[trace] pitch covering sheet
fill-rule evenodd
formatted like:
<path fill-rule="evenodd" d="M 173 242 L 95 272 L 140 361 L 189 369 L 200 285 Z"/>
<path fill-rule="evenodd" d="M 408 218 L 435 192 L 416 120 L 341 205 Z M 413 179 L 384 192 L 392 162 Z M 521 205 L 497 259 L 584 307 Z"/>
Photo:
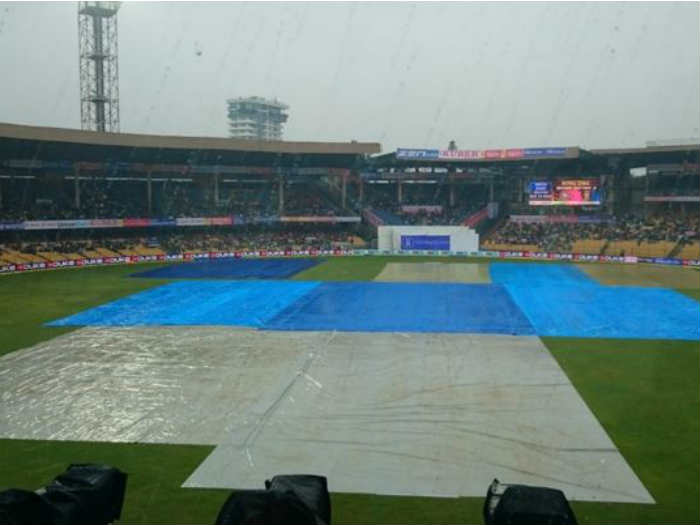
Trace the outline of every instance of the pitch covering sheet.
<path fill-rule="evenodd" d="M 137 277 L 142 277 L 175 279 L 179 278 L 188 279 L 281 279 L 289 277 L 318 264 L 323 261 L 316 259 L 291 258 L 285 259 L 239 259 L 223 258 L 218 259 L 181 263 L 137 273 L 132 276 Z"/>
<path fill-rule="evenodd" d="M 5 386 L 0 411 L 0 438 L 216 445 L 214 452 L 187 478 L 186 487 L 230 489 L 260 487 L 263 480 L 280 473 L 309 472 L 327 475 L 333 491 L 423 496 L 480 496 L 495 476 L 510 482 L 559 487 L 571 499 L 653 503 L 646 490 L 538 337 L 493 335 L 262 331 L 218 326 L 86 327 L 0 358 L 0 376 Z"/>
<path fill-rule="evenodd" d="M 276 330 L 318 330 L 488 333 L 533 335 L 534 331 L 530 323 L 518 308 L 503 287 L 474 284 L 452 284 L 386 283 L 372 282 L 354 283 L 299 281 L 182 281 L 155 288 L 52 322 L 50 326 L 85 325 L 126 326 L 133 325 L 221 325 L 244 326 Z"/>
<path fill-rule="evenodd" d="M 278 313 L 317 286 L 319 282 L 305 281 L 179 281 L 135 294 L 76 314 L 50 323 L 50 326 L 90 325 L 95 326 L 179 325 L 219 325 L 261 327 Z"/>
<path fill-rule="evenodd" d="M 180 281 L 143 292 L 49 323 L 54 326 L 73 325 L 127 326 L 132 325 L 218 325 L 243 326 L 272 330 L 306 330 L 394 332 L 497 333 L 504 334 L 579 337 L 667 339 L 700 340 L 700 303 L 673 290 L 601 285 L 573 265 L 512 263 L 496 263 L 491 266 L 492 284 L 370 282 L 260 281 Z"/>

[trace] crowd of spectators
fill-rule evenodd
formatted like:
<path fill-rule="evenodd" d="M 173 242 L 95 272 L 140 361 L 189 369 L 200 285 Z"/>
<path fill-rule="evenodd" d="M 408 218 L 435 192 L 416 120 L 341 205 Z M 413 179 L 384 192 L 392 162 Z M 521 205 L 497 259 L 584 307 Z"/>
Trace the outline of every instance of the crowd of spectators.
<path fill-rule="evenodd" d="M 179 253 L 201 251 L 245 251 L 268 250 L 326 250 L 351 247 L 357 237 L 347 227 L 323 227 L 308 225 L 296 225 L 292 228 L 258 228 L 254 229 L 238 228 L 234 230 L 224 229 L 190 232 L 180 230 L 147 236 L 143 233 L 137 235 L 124 233 L 118 237 L 104 237 L 89 239 L 47 240 L 31 242 L 0 242 L 0 249 L 16 250 L 23 253 L 36 255 L 40 252 L 57 252 L 63 254 L 80 254 L 102 248 L 118 253 L 140 246 L 159 248 L 167 253 Z"/>
<path fill-rule="evenodd" d="M 317 191 L 313 192 L 313 188 L 291 188 L 285 196 L 284 211 L 285 215 L 335 216 L 339 210 L 327 199 Z"/>
<path fill-rule="evenodd" d="M 437 188 L 432 185 L 424 185 L 428 188 L 419 187 L 406 190 L 402 196 L 402 203 L 398 202 L 396 192 L 382 187 L 373 188 L 366 196 L 365 203 L 375 211 L 386 212 L 395 217 L 402 223 L 408 225 L 459 225 L 470 215 L 486 206 L 486 201 L 484 195 L 477 191 L 471 191 L 469 187 L 459 188 L 455 195 L 456 206 L 449 206 L 449 190 L 444 186 Z M 427 208 L 416 211 L 404 211 L 404 206 L 440 206 L 440 211 Z"/>
<path fill-rule="evenodd" d="M 262 217 L 268 217 L 277 215 L 278 211 L 278 190 L 276 185 L 261 185 L 251 188 L 242 187 L 230 188 L 223 190 L 219 209 L 221 215 L 239 215 L 251 219 Z"/>
<path fill-rule="evenodd" d="M 218 202 L 214 202 L 214 195 L 208 186 L 185 182 L 170 181 L 153 183 L 150 214 L 145 183 L 139 183 L 97 179 L 89 179 L 80 182 L 79 206 L 76 206 L 74 190 L 68 183 L 51 189 L 49 198 L 42 198 L 36 187 L 26 187 L 16 184 L 11 188 L 4 188 L 0 212 L 0 222 L 10 222 L 30 220 L 66 220 L 91 219 L 206 217 L 228 215 L 236 215 L 251 219 L 278 215 L 279 207 L 278 188 L 276 184 L 260 184 L 253 188 L 221 186 Z M 318 216 L 341 215 L 339 208 L 315 188 L 295 185 L 289 188 L 285 194 L 284 214 L 289 215 L 311 215 Z"/>
<path fill-rule="evenodd" d="M 169 253 L 176 253 L 190 251 L 241 251 L 270 250 L 299 250 L 308 249 L 327 250 L 349 245 L 352 241 L 352 235 L 346 231 L 338 230 L 316 230 L 309 228 L 297 228 L 293 229 L 282 229 L 203 234 L 175 233 L 159 238 L 159 242 L 162 249 Z"/>
<path fill-rule="evenodd" d="M 443 206 L 441 211 L 420 210 L 416 212 L 409 212 L 403 211 L 402 207 L 398 206 L 394 209 L 394 213 L 402 219 L 403 224 L 410 225 L 461 225 L 467 217 L 482 208 L 485 204 L 473 204 L 471 205 L 453 207 Z"/>
<path fill-rule="evenodd" d="M 664 241 L 678 242 L 685 244 L 699 239 L 700 220 L 698 214 L 680 215 L 667 212 L 646 218 L 632 216 L 612 217 L 610 221 L 605 223 L 524 223 L 509 221 L 489 236 L 489 242 L 500 244 L 525 244 L 536 245 L 544 251 L 570 251 L 574 242 L 584 240 L 627 241 L 647 242 Z"/>

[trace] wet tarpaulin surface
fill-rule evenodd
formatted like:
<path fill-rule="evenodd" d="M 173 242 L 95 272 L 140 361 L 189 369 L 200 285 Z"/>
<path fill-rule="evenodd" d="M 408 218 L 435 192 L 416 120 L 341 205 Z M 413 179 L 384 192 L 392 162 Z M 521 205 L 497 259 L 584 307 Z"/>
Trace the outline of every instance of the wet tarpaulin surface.
<path fill-rule="evenodd" d="M 181 263 L 133 274 L 133 277 L 160 278 L 217 279 L 278 279 L 287 278 L 322 262 L 320 259 L 287 258 L 283 259 L 242 259 L 222 258 Z"/>
<path fill-rule="evenodd" d="M 598 338 L 700 340 L 700 303 L 676 291 L 657 288 L 649 288 L 566 285 L 537 284 L 528 286 L 524 285 L 505 284 L 511 296 L 533 325 L 538 335 L 545 336 Z"/>
<path fill-rule="evenodd" d="M 492 280 L 503 285 L 540 336 L 596 338 L 653 339 L 670 339 L 693 340 L 700 339 L 700 303 L 671 289 L 615 286 L 603 286 L 593 279 L 577 265 L 569 264 L 507 263 L 492 263 L 490 269 Z"/>
<path fill-rule="evenodd" d="M 382 283 L 374 282 L 353 283 L 298 281 L 182 281 L 155 288 L 52 322 L 52 326 L 79 325 L 129 326 L 134 325 L 222 325 L 245 326 L 276 330 L 329 330 L 535 334 L 532 326 L 502 287 L 473 284 Z"/>
<path fill-rule="evenodd" d="M 675 291 L 655 288 L 610 287 L 587 283 L 571 285 L 570 281 L 557 284 L 541 279 L 530 284 L 514 281 L 502 285 L 472 284 L 383 283 L 373 282 L 354 283 L 301 281 L 181 281 L 155 288 L 49 323 L 53 326 L 81 325 L 114 326 L 150 325 L 215 325 L 244 326 L 272 330 L 325 330 L 393 332 L 499 333 L 503 334 L 617 338 L 680 339 L 695 340 L 700 338 L 700 303 Z"/>
<path fill-rule="evenodd" d="M 309 281 L 179 281 L 144 291 L 73 315 L 50 323 L 50 326 L 96 325 L 101 326 L 163 325 L 220 325 L 261 327 L 270 319 L 320 284 Z"/>
<path fill-rule="evenodd" d="M 494 476 L 512 482 L 561 488 L 573 500 L 654 502 L 550 354 L 537 338 L 493 335 L 294 332 L 266 332 L 225 327 L 134 327 L 130 328 L 85 328 L 0 358 L 0 381 L 4 385 L 0 413 L 0 436 L 8 438 L 133 442 L 210 444 L 218 446 L 185 482 L 187 487 L 254 488 L 277 473 L 309 472 L 327 475 L 332 491 L 405 495 L 481 497 Z"/>
<path fill-rule="evenodd" d="M 577 266 L 572 264 L 509 262 L 494 262 L 489 264 L 492 282 L 505 285 L 524 286 L 550 285 L 555 286 L 600 286 L 597 282 L 586 274 Z"/>
<path fill-rule="evenodd" d="M 323 283 L 265 323 L 264 329 L 283 330 L 325 330 L 393 332 L 437 332 L 523 334 L 534 334 L 533 328 L 502 286 L 473 284 L 370 283 Z"/>

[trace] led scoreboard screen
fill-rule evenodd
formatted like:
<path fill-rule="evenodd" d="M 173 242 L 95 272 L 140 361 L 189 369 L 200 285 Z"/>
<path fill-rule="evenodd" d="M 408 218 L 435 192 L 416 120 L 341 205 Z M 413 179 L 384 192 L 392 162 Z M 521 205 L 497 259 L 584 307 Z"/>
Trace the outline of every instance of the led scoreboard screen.
<path fill-rule="evenodd" d="M 599 179 L 553 179 L 546 181 L 531 181 L 529 184 L 529 205 L 539 206 L 552 205 L 577 206 L 598 205 L 602 204 L 602 192 Z"/>

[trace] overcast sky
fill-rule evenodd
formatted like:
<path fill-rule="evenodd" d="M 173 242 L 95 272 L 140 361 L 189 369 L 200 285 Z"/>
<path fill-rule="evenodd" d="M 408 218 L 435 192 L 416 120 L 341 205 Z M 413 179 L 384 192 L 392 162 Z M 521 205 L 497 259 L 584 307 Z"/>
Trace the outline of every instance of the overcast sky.
<path fill-rule="evenodd" d="M 122 132 L 227 136 L 226 98 L 255 95 L 277 98 L 291 105 L 286 140 L 380 141 L 385 152 L 400 147 L 444 147 L 453 138 L 462 149 L 580 145 L 584 147 L 643 146 L 646 141 L 700 136 L 700 15 L 698 3 L 296 3 L 123 3 L 118 16 L 121 123 Z M 0 122 L 80 128 L 77 3 L 0 3 Z"/>

